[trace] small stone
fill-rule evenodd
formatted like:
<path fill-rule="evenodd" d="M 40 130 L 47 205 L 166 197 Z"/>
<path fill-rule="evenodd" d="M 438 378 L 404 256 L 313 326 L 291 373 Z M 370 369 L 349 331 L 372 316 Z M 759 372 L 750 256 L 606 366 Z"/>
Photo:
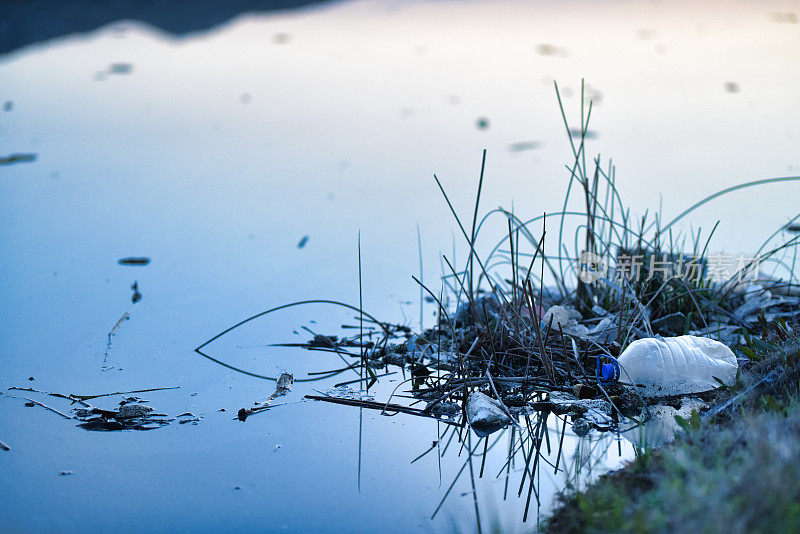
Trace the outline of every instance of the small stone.
<path fill-rule="evenodd" d="M 573 413 L 571 414 L 583 415 L 590 411 L 593 411 L 606 417 L 611 418 L 613 411 L 613 405 L 604 399 L 579 399 L 566 393 L 552 392 L 549 398 L 552 408 L 553 413 L 560 414 Z"/>
<path fill-rule="evenodd" d="M 594 387 L 584 384 L 576 384 L 573 388 L 573 392 L 578 399 L 589 399 L 595 397 L 597 393 L 596 389 Z"/>
<path fill-rule="evenodd" d="M 461 413 L 461 407 L 456 403 L 444 401 L 432 405 L 429 403 L 430 408 L 428 410 L 432 415 L 441 416 L 452 417 L 456 416 Z"/>
<path fill-rule="evenodd" d="M 575 434 L 580 437 L 583 437 L 587 435 L 591 429 L 590 423 L 584 418 L 577 418 L 573 423 L 572 429 Z"/>

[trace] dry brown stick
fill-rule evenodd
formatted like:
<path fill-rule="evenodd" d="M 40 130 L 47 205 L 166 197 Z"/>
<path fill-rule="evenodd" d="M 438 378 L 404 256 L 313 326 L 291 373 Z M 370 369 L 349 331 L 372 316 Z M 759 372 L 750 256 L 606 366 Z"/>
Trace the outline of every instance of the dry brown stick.
<path fill-rule="evenodd" d="M 78 403 L 86 407 L 91 408 L 91 405 L 90 405 L 84 401 L 102 397 L 125 394 L 148 392 L 175 389 L 179 389 L 180 386 L 156 388 L 109 393 L 94 395 L 63 394 L 43 391 L 32 388 L 18 387 L 14 386 L 7 389 L 12 390 L 33 392 L 64 399 L 69 400 L 73 403 Z"/>
<path fill-rule="evenodd" d="M 119 328 L 120 326 L 125 320 L 130 318 L 130 314 L 126 311 L 120 318 L 108 334 L 108 343 L 110 344 L 111 343 L 111 339 L 116 332 Z"/>
<path fill-rule="evenodd" d="M 401 381 L 396 387 L 395 387 L 389 397 L 389 398 L 385 404 L 385 406 L 381 413 L 381 415 L 387 415 L 386 412 L 386 408 L 388 408 L 391 404 L 390 402 L 395 393 L 400 386 L 405 383 L 416 379 L 414 377 Z"/>
<path fill-rule="evenodd" d="M 548 381 L 531 377 L 493 377 L 494 382 L 501 383 L 524 384 L 529 384 L 535 387 L 534 392 L 537 388 L 543 391 L 549 391 L 555 389 L 561 389 L 563 388 L 551 386 Z M 466 384 L 470 386 L 479 385 L 488 383 L 488 379 L 484 377 L 475 377 L 473 378 L 463 378 L 455 379 L 452 381 L 454 385 Z"/>
<path fill-rule="evenodd" d="M 296 403 L 302 401 L 294 401 L 292 402 L 286 402 L 278 404 L 273 405 L 267 404 L 261 404 L 255 407 L 249 409 L 241 408 L 236 417 L 232 419 L 235 420 L 245 421 L 247 417 L 255 414 L 264 412 L 269 410 L 273 408 Z"/>
<path fill-rule="evenodd" d="M 372 409 L 383 410 L 387 409 L 398 412 L 413 415 L 435 419 L 443 423 L 458 426 L 460 425 L 457 423 L 438 418 L 426 413 L 420 409 L 416 409 L 401 405 L 395 404 L 388 404 L 381 402 L 351 399 L 335 397 L 327 397 L 312 395 L 306 395 L 305 398 L 333 403 Z"/>
<path fill-rule="evenodd" d="M 40 406 L 61 416 L 66 419 L 74 419 L 74 418 L 63 413 L 38 401 L 33 400 L 26 397 L 24 397 L 25 399 L 26 400 L 30 402 Z"/>
<path fill-rule="evenodd" d="M 117 392 L 94 395 L 84 395 L 70 394 L 68 397 L 74 401 L 83 401 L 102 397 L 126 394 L 158 391 L 174 389 L 179 389 L 181 386 L 174 386 L 170 387 L 150 388 L 147 389 L 135 390 L 121 392 Z M 49 395 L 60 396 L 56 394 L 51 394 Z"/>

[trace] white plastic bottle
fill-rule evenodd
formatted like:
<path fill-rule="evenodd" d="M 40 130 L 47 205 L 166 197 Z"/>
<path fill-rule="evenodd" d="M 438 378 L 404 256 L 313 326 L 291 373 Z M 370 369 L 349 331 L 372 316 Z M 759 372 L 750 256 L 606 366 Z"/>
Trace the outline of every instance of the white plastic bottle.
<path fill-rule="evenodd" d="M 654 397 L 704 392 L 717 388 L 720 384 L 715 378 L 728 385 L 734 382 L 738 367 L 736 358 L 732 351 L 724 344 L 711 339 L 687 335 L 667 338 L 646 338 L 637 340 L 630 344 L 617 360 L 622 369 L 620 380 L 643 386 L 639 390 L 642 395 Z"/>

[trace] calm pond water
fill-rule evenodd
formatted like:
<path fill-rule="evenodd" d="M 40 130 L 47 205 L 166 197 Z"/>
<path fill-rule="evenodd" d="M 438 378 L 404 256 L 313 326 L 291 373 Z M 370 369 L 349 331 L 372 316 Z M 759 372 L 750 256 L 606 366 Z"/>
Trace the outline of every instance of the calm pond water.
<path fill-rule="evenodd" d="M 30 44 L 0 57 L 0 157 L 34 153 L 36 159 L 0 166 L 0 385 L 82 395 L 175 386 L 181 389 L 141 393 L 159 413 L 199 415 L 198 424 L 173 424 L 148 432 L 88 432 L 40 407 L 24 407 L 26 395 L 66 413 L 69 402 L 32 393 L 6 390 L 0 400 L 0 439 L 12 448 L 0 453 L 0 522 L 6 531 L 409 531 L 475 530 L 473 488 L 457 445 L 412 463 L 445 429 L 436 422 L 302 400 L 305 395 L 357 377 L 351 372 L 315 382 L 298 382 L 282 401 L 288 403 L 240 423 L 235 411 L 267 397 L 275 385 L 218 366 L 192 352 L 201 342 L 251 314 L 288 302 L 316 298 L 358 303 L 357 238 L 362 235 L 364 309 L 382 319 L 416 326 L 419 320 L 417 224 L 421 232 L 424 280 L 437 280 L 441 250 L 465 258 L 458 231 L 431 177 L 436 172 L 459 212 L 470 214 L 483 148 L 488 150 L 483 208 L 512 207 L 525 218 L 561 209 L 571 151 L 552 87 L 558 80 L 570 122 L 578 122 L 581 77 L 593 99 L 591 153 L 614 158 L 620 192 L 638 214 L 661 205 L 665 221 L 704 196 L 740 182 L 799 173 L 800 3 L 796 2 L 520 2 L 462 2 L 366 1 L 323 4 L 292 11 L 243 15 L 207 29 L 176 36 L 139 21 L 118 21 L 94 31 Z M 292 333 L 301 326 L 333 334 L 354 315 L 317 304 L 281 312 L 250 324 L 209 347 L 214 356 L 259 374 L 293 373 L 296 379 L 339 366 L 335 356 L 267 345 L 308 340 Z M 716 249 L 747 253 L 796 212 L 800 184 L 789 183 L 739 191 L 694 213 L 691 230 L 721 221 L 713 242 Z M 557 474 L 549 467 L 537 473 L 538 508 L 544 513 L 565 481 L 585 480 L 633 456 L 631 444 L 613 437 L 580 439 L 567 432 Z M 536 513 L 521 523 L 525 500 L 516 497 L 522 467 L 514 467 L 507 499 L 503 500 L 508 433 L 500 434 L 474 487 L 484 528 L 496 520 L 510 532 L 536 529 Z M 403 375 L 385 377 L 370 393 L 384 401 Z M 503 235 L 504 220 L 486 225 L 487 248 Z M 122 266 L 118 258 L 149 256 L 149 266 Z M 92 401 L 102 408 L 115 408 L 120 396 Z M 454 478 L 458 478 L 441 511 L 430 519 Z M 128 315 L 108 345 L 108 333 L 126 311 Z M 131 305 L 133 281 L 144 298 Z M 430 304 L 423 312 L 426 323 L 434 321 Z M 557 438 L 562 422 L 547 422 Z"/>

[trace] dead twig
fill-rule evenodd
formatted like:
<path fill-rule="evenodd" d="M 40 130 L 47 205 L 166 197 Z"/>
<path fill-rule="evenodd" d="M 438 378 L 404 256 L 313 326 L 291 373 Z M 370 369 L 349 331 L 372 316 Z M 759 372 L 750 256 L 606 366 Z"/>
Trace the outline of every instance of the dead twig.
<path fill-rule="evenodd" d="M 449 424 L 455 426 L 460 426 L 458 423 L 441 419 L 427 413 L 420 409 L 417 409 L 397 404 L 389 404 L 381 402 L 362 400 L 333 397 L 327 397 L 312 395 L 307 395 L 304 397 L 313 400 L 323 401 L 332 403 L 378 410 L 382 411 L 387 409 L 392 411 L 434 419 L 442 423 Z"/>
<path fill-rule="evenodd" d="M 135 390 L 120 392 L 107 393 L 95 395 L 81 395 L 71 394 L 67 397 L 77 400 L 84 401 L 109 396 L 130 394 L 137 393 L 141 393 L 157 391 L 179 389 L 181 386 L 174 386 L 172 387 L 149 388 L 147 389 Z"/>
<path fill-rule="evenodd" d="M 57 410 L 38 401 L 36 401 L 26 397 L 23 398 L 29 402 L 38 405 L 44 408 L 57 414 L 66 419 L 75 419 L 75 418 L 67 415 Z"/>
<path fill-rule="evenodd" d="M 149 392 L 175 389 L 179 389 L 181 386 L 176 386 L 172 387 L 168 387 L 152 388 L 119 392 L 108 393 L 93 395 L 88 395 L 66 394 L 49 392 L 38 390 L 33 388 L 17 387 L 11 387 L 7 390 L 27 391 L 64 399 L 69 400 L 73 403 L 78 403 L 88 407 L 90 406 L 85 401 L 98 398 L 117 395 L 124 395 L 128 394 Z"/>

